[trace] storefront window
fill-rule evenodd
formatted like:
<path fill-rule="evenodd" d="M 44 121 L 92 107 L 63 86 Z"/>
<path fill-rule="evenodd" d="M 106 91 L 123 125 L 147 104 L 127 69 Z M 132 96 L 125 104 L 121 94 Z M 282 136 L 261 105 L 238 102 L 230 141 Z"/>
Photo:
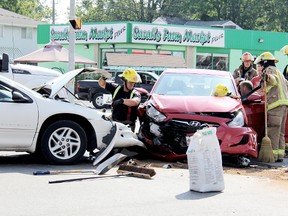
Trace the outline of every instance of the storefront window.
<path fill-rule="evenodd" d="M 228 54 L 220 54 L 202 53 L 198 53 L 196 57 L 196 68 L 205 69 L 209 69 L 222 70 L 227 71 L 228 69 Z"/>
<path fill-rule="evenodd" d="M 208 69 L 212 69 L 212 55 L 209 53 L 199 53 L 198 55 L 197 53 L 196 60 L 196 68 L 205 69 L 203 68 Z"/>
<path fill-rule="evenodd" d="M 227 71 L 228 69 L 228 54 L 213 54 L 213 69 Z"/>

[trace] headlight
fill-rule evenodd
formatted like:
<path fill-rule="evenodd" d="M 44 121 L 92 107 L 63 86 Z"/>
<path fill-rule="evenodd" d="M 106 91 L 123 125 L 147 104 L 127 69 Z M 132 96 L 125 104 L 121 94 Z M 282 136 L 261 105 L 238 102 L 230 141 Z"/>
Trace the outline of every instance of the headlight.
<path fill-rule="evenodd" d="M 146 109 L 146 114 L 156 122 L 161 122 L 167 117 L 164 115 L 160 112 L 151 104 L 147 104 Z"/>
<path fill-rule="evenodd" d="M 243 127 L 244 125 L 244 116 L 242 111 L 239 111 L 235 117 L 232 121 L 228 123 L 229 126 L 234 127 Z"/>

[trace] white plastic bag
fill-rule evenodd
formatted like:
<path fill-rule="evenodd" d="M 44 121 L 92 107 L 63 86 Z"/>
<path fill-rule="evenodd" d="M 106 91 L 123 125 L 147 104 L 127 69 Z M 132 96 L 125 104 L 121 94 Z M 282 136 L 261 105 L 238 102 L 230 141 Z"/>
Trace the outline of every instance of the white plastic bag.
<path fill-rule="evenodd" d="M 220 149 L 219 142 L 216 135 L 216 127 L 211 127 L 209 128 L 205 128 L 196 132 L 193 136 L 187 136 L 187 142 L 189 146 L 186 153 L 187 155 L 189 172 L 190 176 L 190 190 L 202 192 L 217 191 L 221 191 L 225 189 L 224 183 L 224 179 L 223 172 L 221 151 Z"/>

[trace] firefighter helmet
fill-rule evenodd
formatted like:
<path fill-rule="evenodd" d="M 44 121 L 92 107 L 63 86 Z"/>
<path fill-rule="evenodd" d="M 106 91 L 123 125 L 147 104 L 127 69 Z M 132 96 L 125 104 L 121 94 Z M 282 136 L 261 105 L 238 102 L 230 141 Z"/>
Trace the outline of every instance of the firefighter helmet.
<path fill-rule="evenodd" d="M 221 97 L 228 96 L 230 93 L 227 87 L 228 86 L 226 86 L 223 84 L 217 84 L 212 92 L 212 96 L 216 96 Z"/>
<path fill-rule="evenodd" d="M 284 45 L 286 46 L 282 47 L 280 51 L 284 53 L 286 55 L 288 55 L 288 45 Z"/>
<path fill-rule="evenodd" d="M 276 63 L 279 61 L 272 55 L 273 54 L 269 52 L 265 52 L 263 53 L 257 57 L 254 63 L 257 64 L 261 62 L 262 62 L 270 60 L 274 60 L 275 64 Z"/>
<path fill-rule="evenodd" d="M 122 74 L 121 74 L 118 76 L 125 80 L 130 82 L 137 83 L 142 82 L 140 77 L 138 73 L 136 72 L 137 71 L 131 68 L 128 68 L 124 70 Z"/>

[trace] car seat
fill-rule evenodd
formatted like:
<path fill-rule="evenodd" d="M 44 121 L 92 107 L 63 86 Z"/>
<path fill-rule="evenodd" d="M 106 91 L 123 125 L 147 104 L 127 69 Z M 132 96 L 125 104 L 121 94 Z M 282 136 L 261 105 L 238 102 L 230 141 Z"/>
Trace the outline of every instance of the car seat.
<path fill-rule="evenodd" d="M 172 95 L 185 95 L 187 90 L 187 87 L 184 81 L 180 80 L 174 80 L 167 93 L 167 94 Z"/>

